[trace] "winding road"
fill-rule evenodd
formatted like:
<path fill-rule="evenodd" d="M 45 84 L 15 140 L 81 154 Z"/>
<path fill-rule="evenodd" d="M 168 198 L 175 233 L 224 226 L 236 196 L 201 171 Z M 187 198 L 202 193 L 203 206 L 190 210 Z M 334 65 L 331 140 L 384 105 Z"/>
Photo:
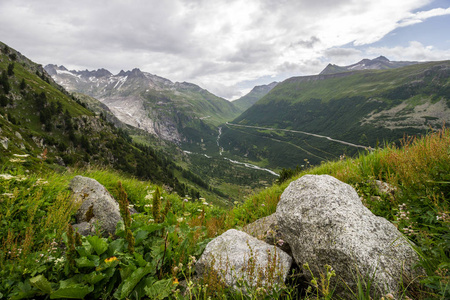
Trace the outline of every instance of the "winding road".
<path fill-rule="evenodd" d="M 280 129 L 267 127 L 252 126 L 248 125 L 235 124 L 227 122 L 226 125 L 229 126 L 252 128 L 265 130 L 282 131 L 289 132 L 298 133 L 325 139 L 342 144 L 354 147 L 359 148 L 365 149 L 371 151 L 376 150 L 370 147 L 367 146 L 359 145 L 344 141 L 331 138 L 331 137 L 306 132 L 302 131 L 284 129 Z"/>

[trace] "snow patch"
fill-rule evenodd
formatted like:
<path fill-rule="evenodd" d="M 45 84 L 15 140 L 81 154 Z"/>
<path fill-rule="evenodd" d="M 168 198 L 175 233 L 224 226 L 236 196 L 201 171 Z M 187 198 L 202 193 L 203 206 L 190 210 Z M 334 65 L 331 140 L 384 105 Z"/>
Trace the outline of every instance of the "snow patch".
<path fill-rule="evenodd" d="M 119 77 L 116 84 L 115 84 L 114 88 L 120 89 L 120 87 L 124 84 L 127 79 L 128 76 L 124 76 L 126 77 Z"/>

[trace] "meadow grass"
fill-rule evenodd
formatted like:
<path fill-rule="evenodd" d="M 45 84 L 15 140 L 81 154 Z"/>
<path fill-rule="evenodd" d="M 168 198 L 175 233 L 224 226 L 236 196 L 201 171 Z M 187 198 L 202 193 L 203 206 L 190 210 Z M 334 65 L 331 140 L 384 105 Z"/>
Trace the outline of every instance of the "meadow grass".
<path fill-rule="evenodd" d="M 160 186 L 106 168 L 72 169 L 63 173 L 50 171 L 27 172 L 22 167 L 2 169 L 0 180 L 0 244 L 0 296 L 12 299 L 58 297 L 64 295 L 65 287 L 78 287 L 80 297 L 98 295 L 107 298 L 131 298 L 152 297 L 186 299 L 200 299 L 217 298 L 240 299 L 278 298 L 287 299 L 331 299 L 335 297 L 328 283 L 331 268 L 313 282 L 306 283 L 310 289 L 297 289 L 298 283 L 289 284 L 276 297 L 261 293 L 261 289 L 251 289 L 245 294 L 224 288 L 213 277 L 202 283 L 194 280 L 193 261 L 199 256 L 209 240 L 231 228 L 240 228 L 258 219 L 274 213 L 281 194 L 290 182 L 306 174 L 328 174 L 355 187 L 364 203 L 372 212 L 389 220 L 415 244 L 414 248 L 421 258 L 420 266 L 424 268 L 426 275 L 414 284 L 403 288 L 399 297 L 403 299 L 447 299 L 450 292 L 450 238 L 449 234 L 450 218 L 450 131 L 444 128 L 420 138 L 404 138 L 400 146 L 388 145 L 371 153 L 361 153 L 357 158 L 328 162 L 303 170 L 295 177 L 248 197 L 244 203 L 237 203 L 233 209 L 227 210 L 213 206 L 205 198 L 195 202 L 188 196 L 171 193 Z M 99 237 L 81 238 L 74 236 L 68 240 L 67 225 L 73 222 L 77 205 L 73 202 L 68 188 L 70 180 L 77 175 L 91 177 L 102 183 L 117 200 L 124 198 L 141 213 L 132 216 L 132 221 L 127 228 L 118 226 L 118 240 Z M 352 291 L 355 299 L 369 299 L 367 286 L 371 284 L 360 279 L 357 291 Z M 163 217 L 159 221 L 154 221 L 154 196 L 158 189 L 161 193 L 158 211 Z M 386 193 L 376 188 L 376 180 L 387 183 L 390 188 Z M 136 244 L 132 251 L 128 248 L 132 234 Z M 73 253 L 72 266 L 69 268 L 67 253 Z M 185 279 L 187 287 L 178 283 Z"/>

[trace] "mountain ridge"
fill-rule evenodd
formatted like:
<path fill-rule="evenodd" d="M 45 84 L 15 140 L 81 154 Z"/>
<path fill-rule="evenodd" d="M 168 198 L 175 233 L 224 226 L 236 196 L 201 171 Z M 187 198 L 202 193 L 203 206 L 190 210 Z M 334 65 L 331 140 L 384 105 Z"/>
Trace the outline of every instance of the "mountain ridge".
<path fill-rule="evenodd" d="M 384 56 L 380 56 L 371 60 L 366 58 L 354 64 L 346 66 L 340 66 L 333 64 L 329 63 L 324 70 L 323 70 L 318 74 L 321 75 L 334 74 L 339 73 L 358 70 L 379 70 L 397 68 L 406 66 L 414 64 L 418 64 L 421 62 L 413 61 L 391 61 Z"/>
<path fill-rule="evenodd" d="M 265 85 L 259 85 L 254 87 L 250 92 L 243 96 L 238 99 L 234 100 L 233 103 L 243 111 L 244 111 L 249 108 L 268 93 L 269 92 L 279 83 L 277 82 L 272 82 L 272 83 Z"/>

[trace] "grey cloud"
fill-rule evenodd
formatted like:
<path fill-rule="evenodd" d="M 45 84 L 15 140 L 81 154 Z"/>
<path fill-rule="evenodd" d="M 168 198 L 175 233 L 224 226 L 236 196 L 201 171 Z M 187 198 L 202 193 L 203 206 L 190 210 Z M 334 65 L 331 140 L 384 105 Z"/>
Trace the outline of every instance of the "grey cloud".
<path fill-rule="evenodd" d="M 308 48 L 310 49 L 314 47 L 314 45 L 315 45 L 320 42 L 320 39 L 315 36 L 311 36 L 309 40 L 300 40 L 297 42 L 291 44 L 291 47 L 299 46 L 301 47 Z"/>
<path fill-rule="evenodd" d="M 359 55 L 361 54 L 361 51 L 353 48 L 331 48 L 327 49 L 323 52 L 326 57 L 346 57 L 350 56 Z"/>
<path fill-rule="evenodd" d="M 273 45 L 254 40 L 252 41 L 247 41 L 241 42 L 238 46 L 238 50 L 224 58 L 226 61 L 235 62 L 255 63 L 263 61 L 268 61 L 276 55 L 276 51 Z"/>

